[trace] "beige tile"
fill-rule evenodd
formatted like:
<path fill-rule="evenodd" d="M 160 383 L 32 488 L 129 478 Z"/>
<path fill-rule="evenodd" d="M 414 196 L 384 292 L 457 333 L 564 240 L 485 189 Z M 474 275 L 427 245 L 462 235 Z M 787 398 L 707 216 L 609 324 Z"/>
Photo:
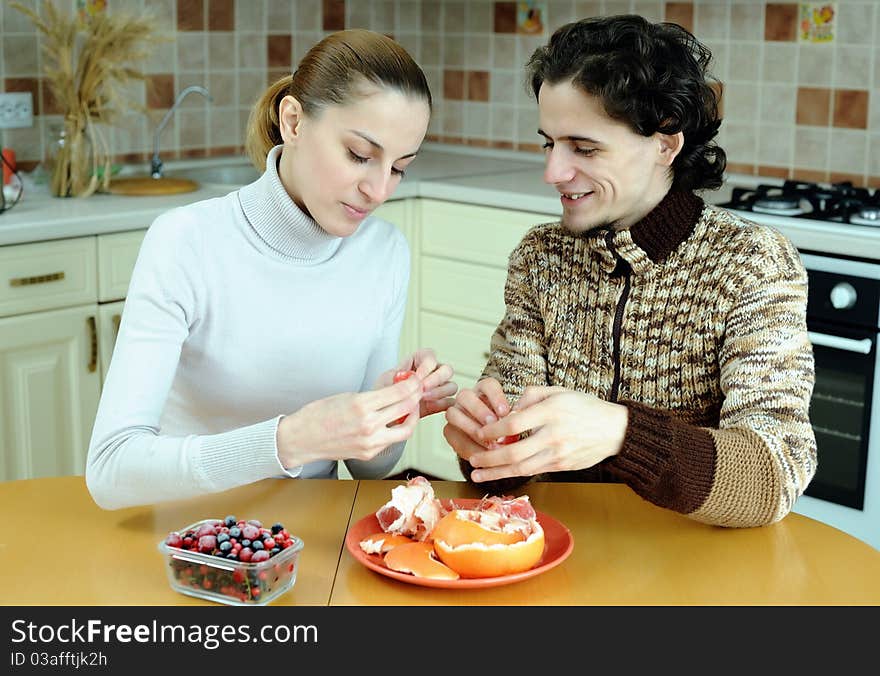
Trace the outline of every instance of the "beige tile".
<path fill-rule="evenodd" d="M 391 0 L 373 0 L 373 16 L 371 28 L 376 31 L 387 34 L 396 32 L 396 16 L 395 3 Z"/>
<path fill-rule="evenodd" d="M 489 140 L 490 128 L 489 105 L 485 103 L 473 102 L 468 101 L 464 105 L 464 120 L 463 133 L 465 137 Z"/>
<path fill-rule="evenodd" d="M 764 33 L 763 29 L 764 13 L 762 3 L 753 2 L 733 2 L 731 6 L 730 31 L 730 40 L 754 40 L 762 37 Z"/>
<path fill-rule="evenodd" d="M 140 153 L 152 150 L 153 128 L 147 129 L 146 119 L 139 113 L 132 113 L 120 117 L 114 122 L 113 139 L 113 154 L 121 154 Z"/>
<path fill-rule="evenodd" d="M 546 21 L 548 28 L 551 32 L 559 28 L 561 25 L 569 23 L 583 17 L 576 14 L 574 4 L 571 0 L 548 0 L 547 5 L 547 19 Z"/>
<path fill-rule="evenodd" d="M 710 49 L 712 56 L 709 65 L 709 73 L 719 79 L 725 80 L 729 78 L 729 45 L 726 41 L 716 40 L 709 40 L 703 44 Z"/>
<path fill-rule="evenodd" d="M 236 68 L 236 41 L 234 33 L 211 32 L 208 37 L 208 63 L 209 69 L 214 71 L 221 70 L 230 70 Z"/>
<path fill-rule="evenodd" d="M 209 143 L 213 146 L 235 146 L 244 144 L 244 137 L 239 127 L 239 116 L 237 108 L 212 108 L 209 114 Z"/>
<path fill-rule="evenodd" d="M 516 101 L 516 89 L 521 86 L 519 74 L 514 71 L 492 70 L 490 77 L 490 102 L 509 105 L 513 105 Z"/>
<path fill-rule="evenodd" d="M 208 90 L 212 93 L 213 100 L 211 104 L 211 108 L 236 106 L 238 102 L 237 89 L 236 91 L 237 79 L 234 73 L 222 72 L 208 74 Z"/>
<path fill-rule="evenodd" d="M 462 34 L 455 36 L 448 36 L 444 38 L 443 55 L 444 65 L 455 67 L 464 67 L 464 38 Z"/>
<path fill-rule="evenodd" d="M 756 162 L 761 165 L 790 167 L 793 155 L 794 125 L 777 125 L 763 124 L 758 126 L 758 145 Z"/>
<path fill-rule="evenodd" d="M 421 34 L 421 58 L 419 62 L 423 67 L 435 66 L 442 65 L 442 54 L 443 42 L 439 36 L 426 34 Z"/>
<path fill-rule="evenodd" d="M 725 114 L 730 121 L 740 123 L 757 120 L 758 104 L 758 89 L 754 83 L 748 84 L 731 82 L 725 86 L 724 99 Z"/>
<path fill-rule="evenodd" d="M 238 67 L 244 69 L 265 69 L 267 66 L 267 35 L 258 33 L 237 33 L 236 38 L 238 49 Z"/>
<path fill-rule="evenodd" d="M 294 4 L 294 30 L 301 32 L 318 31 L 322 30 L 322 0 L 297 0 Z"/>
<path fill-rule="evenodd" d="M 416 62 L 421 64 L 421 37 L 419 33 L 405 33 L 399 32 L 395 34 L 395 38 L 399 43 L 410 55 Z"/>
<path fill-rule="evenodd" d="M 797 45 L 793 43 L 769 42 L 764 45 L 762 72 L 762 77 L 764 81 L 793 83 L 796 79 L 797 67 Z"/>
<path fill-rule="evenodd" d="M 730 24 L 729 3 L 710 4 L 702 3 L 695 5 L 694 19 L 695 33 L 696 37 L 701 40 L 718 39 L 727 39 Z"/>
<path fill-rule="evenodd" d="M 206 68 L 206 54 L 207 46 L 206 33 L 200 31 L 198 32 L 180 32 L 177 39 L 178 69 L 183 70 L 201 70 Z"/>
<path fill-rule="evenodd" d="M 206 127 L 207 119 L 207 115 L 201 112 L 179 110 L 177 113 L 178 119 L 178 132 L 179 144 L 181 148 L 204 147 L 207 143 L 207 131 Z"/>
<path fill-rule="evenodd" d="M 499 140 L 512 142 L 516 140 L 516 108 L 509 106 L 504 106 L 493 104 L 490 109 L 490 135 L 493 140 Z"/>
<path fill-rule="evenodd" d="M 831 129 L 831 135 L 829 155 L 829 169 L 833 172 L 848 172 L 858 174 L 864 174 L 866 170 L 867 154 L 867 149 L 869 137 L 866 131 L 854 130 Z"/>
<path fill-rule="evenodd" d="M 5 77 L 22 76 L 38 76 L 40 72 L 38 64 L 38 46 L 36 34 L 31 35 L 5 35 L 3 41 L 3 61 L 4 69 L 3 73 Z"/>
<path fill-rule="evenodd" d="M 758 80 L 760 75 L 762 43 L 748 42 L 731 42 L 729 51 L 728 80 L 735 81 L 753 82 Z"/>
<path fill-rule="evenodd" d="M 652 22 L 658 22 L 663 20 L 664 4 L 663 0 L 636 0 L 633 4 L 633 13 L 637 14 Z"/>
<path fill-rule="evenodd" d="M 880 91 L 876 90 L 870 92 L 869 110 L 868 119 L 868 131 L 874 133 L 880 133 Z"/>
<path fill-rule="evenodd" d="M 836 50 L 833 68 L 832 83 L 837 88 L 847 88 L 852 89 L 866 87 L 866 74 L 870 72 L 874 49 L 869 47 L 857 46 L 839 46 Z"/>
<path fill-rule="evenodd" d="M 757 152 L 757 140 L 756 127 L 751 124 L 738 124 L 725 121 L 721 124 L 725 133 L 723 147 L 727 154 L 729 162 L 751 164 L 755 163 Z"/>
<path fill-rule="evenodd" d="M 875 177 L 880 177 L 880 134 L 874 134 L 870 135 L 868 158 L 869 156 L 868 171 L 869 175 Z"/>
<path fill-rule="evenodd" d="M 877 8 L 877 2 L 849 2 L 839 4 L 837 13 L 835 17 L 837 31 L 836 38 L 839 44 L 871 44 L 875 37 L 874 33 L 875 25 L 875 15 Z"/>
<path fill-rule="evenodd" d="M 421 11 L 422 3 L 418 0 L 401 0 L 398 7 L 396 31 L 419 31 L 421 26 Z"/>
<path fill-rule="evenodd" d="M 293 8 L 296 3 L 284 2 L 280 2 L 276 0 L 271 0 L 267 5 L 266 11 L 268 32 L 289 33 L 293 30 Z"/>
<path fill-rule="evenodd" d="M 466 2 L 465 21 L 465 30 L 469 32 L 484 33 L 490 33 L 493 31 L 494 9 L 492 3 L 486 2 Z"/>
<path fill-rule="evenodd" d="M 445 33 L 461 33 L 465 31 L 465 2 L 450 2 L 448 1 L 443 3 L 443 29 Z"/>
<path fill-rule="evenodd" d="M 42 147 L 42 136 L 40 126 L 36 125 L 26 128 L 4 129 L 4 145 L 15 149 L 17 164 L 26 161 L 39 161 L 43 159 Z"/>
<path fill-rule="evenodd" d="M 166 31 L 177 31 L 176 0 L 144 0 L 144 11 L 154 17 L 158 29 Z"/>
<path fill-rule="evenodd" d="M 517 49 L 517 42 L 515 36 L 507 35 L 495 34 L 491 37 L 492 49 L 492 67 L 497 68 L 510 69 L 519 67 L 516 51 Z"/>
<path fill-rule="evenodd" d="M 531 106 L 525 107 L 517 106 L 516 139 L 517 143 L 543 143 L 543 139 L 536 133 L 539 126 L 537 106 Z"/>
<path fill-rule="evenodd" d="M 262 94 L 267 84 L 265 80 L 266 76 L 264 71 L 239 71 L 238 76 L 239 105 L 248 108 L 252 107 Z"/>
<path fill-rule="evenodd" d="M 800 85 L 821 86 L 831 86 L 834 51 L 827 45 L 798 45 L 798 58 L 797 81 Z"/>
<path fill-rule="evenodd" d="M 371 4 L 366 2 L 354 3 L 340 2 L 330 3 L 342 7 L 344 5 L 348 15 L 346 20 L 342 23 L 342 17 L 334 19 L 327 14 L 327 4 L 325 1 L 325 15 L 323 27 L 325 31 L 334 30 L 339 30 L 343 28 L 363 28 L 367 29 L 371 28 L 372 22 Z M 340 12 L 335 12 L 334 15 L 340 15 Z"/>
<path fill-rule="evenodd" d="M 604 6 L 606 15 L 618 15 L 631 13 L 631 6 L 629 0 L 605 0 Z"/>
<path fill-rule="evenodd" d="M 825 170 L 828 166 L 829 151 L 831 134 L 829 128 L 806 127 L 797 126 L 795 132 L 794 167 L 821 170 Z"/>
<path fill-rule="evenodd" d="M 246 31 L 265 31 L 265 0 L 235 0 L 235 28 L 237 32 Z"/>
<path fill-rule="evenodd" d="M 442 29 L 442 11 L 437 11 L 441 8 L 436 4 L 429 6 L 422 2 L 420 17 L 422 30 L 428 32 L 440 32 Z"/>
<path fill-rule="evenodd" d="M 32 21 L 23 13 L 9 6 L 7 2 L 0 8 L 0 16 L 3 22 L 2 33 L 6 34 L 17 33 L 25 33 L 34 34 L 38 31 Z M 24 0 L 21 4 L 30 9 L 37 9 L 37 4 L 36 0 Z"/>
<path fill-rule="evenodd" d="M 517 51 L 517 59 L 513 68 L 523 68 L 536 49 L 545 45 L 547 41 L 545 37 L 540 36 L 516 35 Z"/>
<path fill-rule="evenodd" d="M 463 108 L 463 103 L 458 101 L 450 101 L 448 100 L 444 102 L 442 114 L 442 130 L 444 134 L 460 136 L 463 131 L 464 117 Z"/>
<path fill-rule="evenodd" d="M 602 4 L 601 0 L 575 0 L 574 5 L 575 19 L 579 19 L 600 16 L 602 15 Z"/>
<path fill-rule="evenodd" d="M 765 84 L 761 88 L 761 112 L 760 119 L 764 122 L 779 124 L 795 124 L 797 101 L 797 88 L 791 85 Z"/>
<path fill-rule="evenodd" d="M 488 35 L 472 35 L 465 36 L 465 65 L 470 69 L 480 69 L 484 70 L 491 67 L 491 42 Z"/>

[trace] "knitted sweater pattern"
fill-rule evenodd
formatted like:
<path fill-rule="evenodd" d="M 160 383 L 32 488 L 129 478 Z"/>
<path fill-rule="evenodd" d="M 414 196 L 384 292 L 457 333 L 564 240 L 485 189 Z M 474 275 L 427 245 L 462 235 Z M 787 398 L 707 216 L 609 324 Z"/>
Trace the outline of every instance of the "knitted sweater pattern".
<path fill-rule="evenodd" d="M 649 501 L 707 523 L 728 526 L 752 526 L 775 522 L 787 514 L 816 471 L 816 442 L 807 412 L 814 382 L 813 355 L 806 328 L 806 274 L 795 247 L 779 233 L 704 203 L 692 193 L 669 193 L 649 215 L 627 230 L 600 229 L 575 236 L 555 222 L 534 227 L 511 254 L 505 292 L 506 314 L 493 335 L 491 356 L 483 375 L 496 377 L 513 403 L 528 385 L 559 385 L 628 406 L 629 420 L 621 452 L 590 469 L 541 475 L 540 480 L 622 481 Z M 527 479 L 513 479 L 482 487 L 503 492 Z"/>

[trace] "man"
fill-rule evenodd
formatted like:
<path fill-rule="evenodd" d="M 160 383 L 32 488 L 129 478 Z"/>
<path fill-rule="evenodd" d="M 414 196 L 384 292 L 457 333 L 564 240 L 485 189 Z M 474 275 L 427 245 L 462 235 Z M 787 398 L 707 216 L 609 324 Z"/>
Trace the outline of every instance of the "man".
<path fill-rule="evenodd" d="M 505 292 L 506 314 L 492 337 L 490 359 L 476 388 L 463 390 L 448 413 L 444 435 L 458 455 L 465 477 L 490 493 L 504 493 L 534 477 L 546 480 L 623 482 L 647 500 L 700 521 L 723 526 L 755 526 L 775 522 L 787 514 L 816 471 L 816 444 L 807 413 L 814 380 L 813 356 L 806 329 L 806 275 L 796 250 L 781 234 L 704 203 L 693 191 L 719 188 L 726 163 L 724 152 L 712 142 L 720 125 L 716 97 L 705 74 L 711 55 L 690 33 L 673 24 L 651 24 L 636 15 L 583 20 L 560 28 L 532 57 L 526 67 L 539 107 L 540 130 L 546 149 L 545 181 L 557 188 L 563 207 L 562 223 L 534 227 L 511 254 Z M 510 435 L 522 435 L 512 444 L 497 443 Z"/>

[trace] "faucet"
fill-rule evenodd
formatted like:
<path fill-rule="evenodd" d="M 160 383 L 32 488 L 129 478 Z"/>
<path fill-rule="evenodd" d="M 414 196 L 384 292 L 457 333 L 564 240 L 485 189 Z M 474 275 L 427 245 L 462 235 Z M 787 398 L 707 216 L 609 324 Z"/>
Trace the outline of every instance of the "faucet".
<path fill-rule="evenodd" d="M 154 144 L 153 153 L 151 161 L 151 177 L 154 179 L 161 179 L 163 175 L 163 163 L 159 156 L 159 141 L 161 133 L 171 117 L 182 101 L 189 93 L 195 92 L 204 96 L 209 101 L 213 100 L 206 88 L 196 85 L 184 88 L 178 95 L 173 105 L 165 114 L 157 128 L 154 135 Z"/>

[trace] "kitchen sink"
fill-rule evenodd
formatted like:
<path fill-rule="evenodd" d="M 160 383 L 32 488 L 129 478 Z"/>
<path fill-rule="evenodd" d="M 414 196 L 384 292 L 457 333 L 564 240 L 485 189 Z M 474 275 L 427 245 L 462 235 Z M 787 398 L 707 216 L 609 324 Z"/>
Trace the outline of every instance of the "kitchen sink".
<path fill-rule="evenodd" d="M 243 185 L 250 183 L 257 179 L 260 175 L 250 163 L 241 163 L 216 166 L 200 167 L 174 170 L 170 168 L 167 174 L 192 180 L 202 184 Z"/>

